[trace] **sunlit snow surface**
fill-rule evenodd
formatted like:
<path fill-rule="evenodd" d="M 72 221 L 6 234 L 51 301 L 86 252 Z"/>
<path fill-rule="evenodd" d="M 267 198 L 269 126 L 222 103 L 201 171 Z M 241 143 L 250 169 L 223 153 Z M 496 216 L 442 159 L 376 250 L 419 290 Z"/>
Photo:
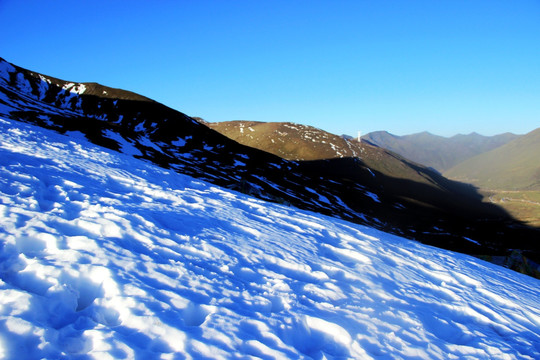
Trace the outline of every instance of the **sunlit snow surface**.
<path fill-rule="evenodd" d="M 297 358 L 332 359 L 455 359 L 474 358 L 497 359 L 540 359 L 540 298 L 539 281 L 476 259 L 422 245 L 358 225 L 250 198 L 92 145 L 74 133 L 67 137 L 37 127 L 0 119 L 0 358 L 12 359 L 61 358 L 96 358 L 293 359 Z"/>

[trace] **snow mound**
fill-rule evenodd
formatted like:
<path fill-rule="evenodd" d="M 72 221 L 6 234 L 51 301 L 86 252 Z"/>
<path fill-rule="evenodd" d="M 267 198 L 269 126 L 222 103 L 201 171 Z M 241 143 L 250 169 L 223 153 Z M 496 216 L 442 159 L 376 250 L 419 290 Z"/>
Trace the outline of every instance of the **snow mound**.
<path fill-rule="evenodd" d="M 12 359 L 59 358 L 222 359 L 254 358 L 271 359 L 426 359 L 540 359 L 540 281 L 464 255 L 429 247 L 365 227 L 304 211 L 265 202 L 156 167 L 139 160 L 33 126 L 0 119 L 0 358 Z"/>

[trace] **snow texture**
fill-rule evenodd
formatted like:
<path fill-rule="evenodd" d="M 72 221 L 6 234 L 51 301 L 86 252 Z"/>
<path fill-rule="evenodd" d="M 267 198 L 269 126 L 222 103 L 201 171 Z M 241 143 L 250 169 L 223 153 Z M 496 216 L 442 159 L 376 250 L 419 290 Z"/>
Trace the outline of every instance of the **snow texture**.
<path fill-rule="evenodd" d="M 369 197 L 374 201 L 378 203 L 382 202 L 380 201 L 378 196 L 374 193 L 367 191 L 365 191 L 365 194 Z"/>
<path fill-rule="evenodd" d="M 0 358 L 9 359 L 298 359 L 540 359 L 540 281 L 474 258 L 422 245 L 363 226 L 262 201 L 169 171 L 121 154 L 92 145 L 86 141 L 10 120 L 0 120 Z"/>

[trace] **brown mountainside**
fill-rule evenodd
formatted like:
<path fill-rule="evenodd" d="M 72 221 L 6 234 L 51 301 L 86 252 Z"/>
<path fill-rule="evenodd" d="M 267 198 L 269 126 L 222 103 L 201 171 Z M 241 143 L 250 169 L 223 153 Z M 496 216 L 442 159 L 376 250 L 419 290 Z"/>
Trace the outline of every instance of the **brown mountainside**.
<path fill-rule="evenodd" d="M 426 167 L 412 162 L 391 151 L 372 145 L 364 141 L 359 141 L 338 136 L 314 127 L 286 122 L 227 121 L 216 123 L 206 123 L 211 128 L 242 144 L 268 152 L 288 160 L 303 161 L 324 160 L 350 158 L 358 158 L 370 169 L 394 178 L 405 179 L 426 184 L 437 187 L 442 187 L 438 183 L 441 177 Z"/>

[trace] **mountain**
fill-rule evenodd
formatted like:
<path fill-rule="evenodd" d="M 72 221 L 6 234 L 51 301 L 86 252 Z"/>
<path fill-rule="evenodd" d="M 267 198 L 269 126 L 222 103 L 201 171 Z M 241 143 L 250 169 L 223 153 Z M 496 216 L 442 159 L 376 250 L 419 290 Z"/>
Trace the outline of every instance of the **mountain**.
<path fill-rule="evenodd" d="M 251 146 L 291 160 L 310 161 L 319 165 L 324 158 L 326 162 L 336 163 L 340 161 L 344 163 L 351 157 L 360 161 L 372 171 L 385 175 L 384 179 L 380 178 L 376 180 L 386 193 L 400 193 L 403 198 L 425 202 L 436 198 L 440 200 L 444 197 L 445 205 L 439 207 L 452 208 L 454 212 L 462 212 L 467 205 L 463 201 L 467 198 L 457 194 L 469 187 L 448 180 L 429 168 L 412 162 L 388 150 L 372 145 L 366 141 L 357 142 L 355 138 L 344 136 L 338 136 L 313 127 L 286 122 L 226 121 L 228 122 L 206 123 L 212 128 L 244 145 Z M 342 166 L 338 173 L 345 179 L 354 178 L 356 170 L 355 166 Z M 522 213 L 501 204 L 514 215 L 532 225 L 536 224 L 531 218 L 531 212 L 527 211 L 528 217 L 524 217 Z M 479 135 L 455 136 L 454 143 L 465 143 L 473 137 L 486 138 Z M 418 221 L 409 217 L 399 226 L 402 228 L 413 222 L 418 226 Z M 456 202 L 461 202 L 462 207 L 455 204 L 450 205 L 448 201 L 453 195 Z M 443 189 L 448 190 L 444 196 L 439 191 Z M 481 193 L 477 195 L 489 202 Z M 337 170 L 333 168 L 332 173 L 337 174 Z M 425 188 L 419 185 L 430 185 Z M 432 135 L 425 133 L 428 137 Z M 408 194 L 404 195 L 405 190 Z"/>
<path fill-rule="evenodd" d="M 230 121 L 222 122 L 208 123 L 208 126 L 226 136 L 245 145 L 263 150 L 289 160 L 316 160 L 349 157 L 359 157 L 363 149 L 358 143 L 344 139 L 343 137 L 328 133 L 314 127 L 287 122 Z"/>
<path fill-rule="evenodd" d="M 433 168 L 442 173 L 454 166 L 470 158 L 485 152 L 492 150 L 520 137 L 510 133 L 506 133 L 494 136 L 485 136 L 475 133 L 465 135 L 459 134 L 449 138 L 439 136 L 426 132 L 402 136 L 397 136 L 384 131 L 380 131 L 367 134 L 361 138 L 374 145 L 387 149 L 416 162 Z"/>
<path fill-rule="evenodd" d="M 450 206 L 460 206 L 457 204 L 449 205 L 454 201 L 447 195 L 460 193 L 465 194 L 471 190 L 468 186 L 449 181 L 436 172 L 424 166 L 412 162 L 392 152 L 365 142 L 332 134 L 314 127 L 286 122 L 274 122 L 270 123 L 250 121 L 227 121 L 229 122 L 207 123 L 209 127 L 244 145 L 250 146 L 292 161 L 302 161 L 307 164 L 315 164 L 320 167 L 329 167 L 324 164 L 331 164 L 334 168 L 326 173 L 340 174 L 346 178 L 356 178 L 358 183 L 378 185 L 384 188 L 386 193 L 400 193 L 400 198 L 413 198 L 418 201 L 433 202 L 435 198 L 444 203 L 443 207 Z M 359 178 L 357 174 L 358 167 L 353 163 L 360 163 L 367 168 L 370 174 L 380 174 L 385 176 L 377 177 Z M 338 169 L 335 164 L 343 164 Z M 419 185 L 427 185 L 421 189 Z M 467 198 L 466 194 L 460 201 Z M 414 189 L 406 190 L 409 186 Z"/>
<path fill-rule="evenodd" d="M 68 132 L 63 134 L 0 116 L 0 358 L 8 360 L 47 359 L 446 359 L 540 359 L 540 281 L 472 257 L 431 247 L 367 227 L 331 217 L 257 199 L 94 144 L 79 133 Z"/>
<path fill-rule="evenodd" d="M 415 164 L 408 160 L 385 149 L 363 142 L 359 142 L 355 139 L 335 135 L 314 127 L 286 122 L 227 121 L 227 122 L 208 123 L 209 127 L 244 145 L 256 148 L 292 161 L 307 161 L 316 162 L 326 160 L 332 163 L 344 162 L 352 158 L 362 162 L 371 171 L 375 171 L 388 177 L 410 181 L 444 189 L 446 180 L 431 170 L 419 164 Z M 352 166 L 349 176 L 353 176 L 356 169 Z M 341 171 L 347 171 L 346 166 Z"/>
<path fill-rule="evenodd" d="M 481 187 L 491 189 L 514 190 L 533 190 L 540 191 L 540 128 L 537 129 L 502 146 L 490 151 L 469 159 L 459 164 L 445 172 L 447 176 L 469 182 Z"/>
<path fill-rule="evenodd" d="M 149 162 L 170 170 L 255 196 L 261 199 L 292 206 L 360 224 L 364 224 L 440 247 L 477 255 L 509 255 L 508 249 L 519 249 L 531 256 L 539 252 L 537 241 L 538 231 L 521 225 L 499 207 L 482 201 L 482 197 L 473 187 L 449 180 L 431 170 L 413 163 L 385 150 L 366 145 L 359 146 L 356 154 L 343 154 L 344 157 L 305 161 L 292 161 L 239 143 L 208 127 L 205 123 L 137 94 L 92 83 L 68 82 L 26 70 L 2 60 L 0 64 L 0 115 L 6 118 L 33 124 L 78 138 L 82 136 L 93 143 Z M 357 146 L 349 142 L 347 146 L 353 149 Z"/>

